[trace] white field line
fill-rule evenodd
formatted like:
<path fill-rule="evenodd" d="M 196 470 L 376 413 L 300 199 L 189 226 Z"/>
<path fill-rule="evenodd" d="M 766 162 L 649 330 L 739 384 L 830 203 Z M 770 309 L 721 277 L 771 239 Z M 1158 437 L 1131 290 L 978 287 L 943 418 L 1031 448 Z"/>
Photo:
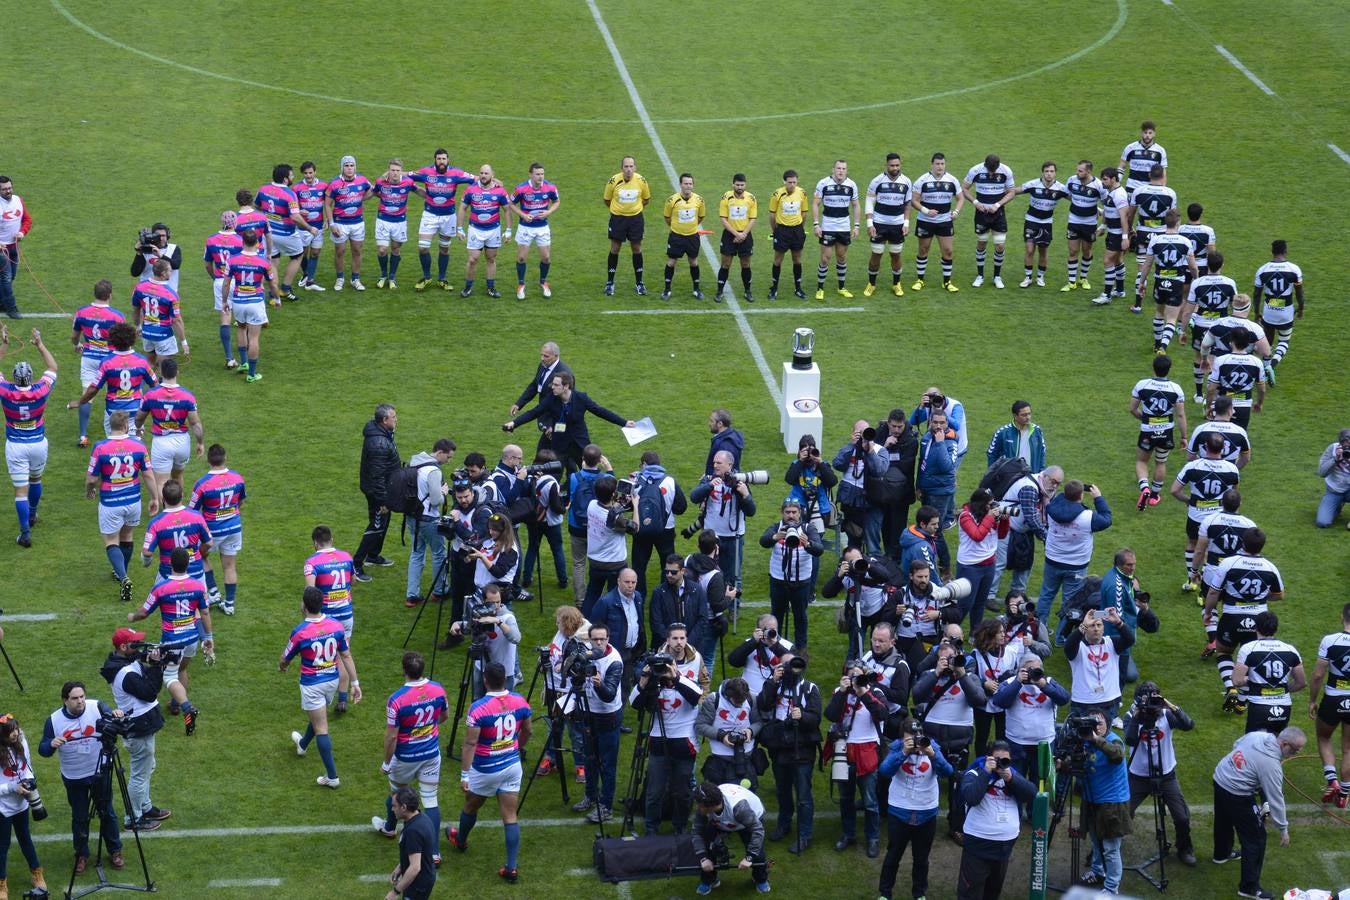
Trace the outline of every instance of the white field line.
<path fill-rule="evenodd" d="M 22 613 L 20 614 L 10 614 L 0 617 L 5 622 L 41 622 L 54 620 L 58 618 L 57 614 L 53 613 Z"/>
<path fill-rule="evenodd" d="M 1344 162 L 1350 165 L 1350 153 L 1348 153 L 1335 144 L 1328 142 L 1327 147 Z"/>
<path fill-rule="evenodd" d="M 739 311 L 714 307 L 710 308 L 678 309 L 626 309 L 601 311 L 602 315 L 644 316 L 687 315 L 733 315 L 788 314 L 809 315 L 839 313 L 856 313 L 865 311 L 865 307 L 822 307 L 818 308 L 798 307 L 770 307 L 743 309 Z"/>
<path fill-rule="evenodd" d="M 24 319 L 32 318 L 55 319 L 71 319 L 70 315 L 65 313 L 31 312 L 21 312 Z"/>
<path fill-rule="evenodd" d="M 1233 54 L 1222 45 L 1216 43 L 1215 48 L 1218 53 L 1243 74 L 1265 94 L 1278 99 L 1278 95 L 1253 72 L 1248 68 Z"/>
<path fill-rule="evenodd" d="M 216 879 L 209 881 L 207 887 L 212 888 L 255 887 L 278 887 L 283 883 L 281 878 L 253 878 L 251 879 Z"/>

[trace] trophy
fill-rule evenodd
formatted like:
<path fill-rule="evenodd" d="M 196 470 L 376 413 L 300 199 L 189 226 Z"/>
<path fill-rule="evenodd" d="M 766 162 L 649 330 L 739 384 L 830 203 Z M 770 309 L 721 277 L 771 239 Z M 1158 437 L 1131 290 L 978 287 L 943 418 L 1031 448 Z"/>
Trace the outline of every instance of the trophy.
<path fill-rule="evenodd" d="M 814 345 L 814 333 L 811 329 L 802 327 L 795 330 L 793 334 L 792 363 L 792 368 L 800 370 L 810 370 L 812 366 L 812 353 Z"/>

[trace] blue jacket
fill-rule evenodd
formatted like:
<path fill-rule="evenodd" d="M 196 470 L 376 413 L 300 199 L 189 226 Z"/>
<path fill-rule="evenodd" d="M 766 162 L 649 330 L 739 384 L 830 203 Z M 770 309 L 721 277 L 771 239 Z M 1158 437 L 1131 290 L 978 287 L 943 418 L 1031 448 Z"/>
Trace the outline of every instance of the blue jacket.
<path fill-rule="evenodd" d="M 1053 519 L 1063 524 L 1069 523 L 1088 508 L 1082 501 L 1069 501 L 1061 491 L 1047 504 L 1046 512 L 1047 519 Z M 1094 498 L 1093 511 L 1090 521 L 1090 531 L 1094 533 L 1105 530 L 1112 525 L 1112 513 L 1104 498 Z M 1084 496 L 1091 496 L 1084 492 Z"/>
<path fill-rule="evenodd" d="M 1128 802 L 1130 798 L 1128 775 L 1127 752 L 1124 742 L 1118 735 L 1108 732 L 1105 737 L 1108 744 L 1112 745 L 1111 756 L 1119 756 L 1114 761 L 1100 748 L 1093 745 L 1087 766 L 1084 784 L 1084 794 L 1087 801 L 1097 805 Z"/>
<path fill-rule="evenodd" d="M 593 606 L 589 618 L 592 624 L 603 624 L 609 629 L 610 643 L 626 657 L 630 650 L 625 645 L 629 624 L 617 588 L 601 596 Z M 637 653 L 645 652 L 647 646 L 644 608 L 644 599 L 640 593 L 634 592 L 635 613 L 637 620 L 637 641 L 630 652 Z"/>
<path fill-rule="evenodd" d="M 942 583 L 939 573 L 935 540 L 918 531 L 916 526 L 911 525 L 901 533 L 899 541 L 901 555 L 900 566 L 904 583 L 908 583 L 910 563 L 915 559 L 923 559 L 929 563 L 931 574 L 931 583 L 940 587 Z"/>
<path fill-rule="evenodd" d="M 1140 628 L 1149 633 L 1156 633 L 1160 624 L 1156 615 L 1151 609 L 1142 613 L 1136 602 L 1132 579 L 1114 566 L 1102 577 L 1099 605 L 1099 609 L 1103 611 L 1114 606 L 1117 609 L 1125 623 L 1132 630 Z M 1115 637 L 1121 634 L 1120 629 L 1108 621 L 1105 625 L 1105 634 Z M 1128 655 L 1128 649 L 1120 654 Z"/>
<path fill-rule="evenodd" d="M 987 465 L 992 466 L 1001 459 L 1017 457 L 1021 438 L 1020 432 L 1014 422 L 1009 422 L 995 431 L 987 450 Z M 1028 442 L 1030 454 L 1029 466 L 1032 472 L 1039 472 L 1044 469 L 1046 453 L 1043 431 L 1039 425 L 1032 423 Z"/>
<path fill-rule="evenodd" d="M 966 426 L 965 411 L 962 403 L 947 397 L 947 403 L 945 410 L 948 420 L 948 427 L 958 435 L 958 442 L 964 438 L 968 441 L 968 437 L 965 432 Z M 929 410 L 921 405 L 916 405 L 909 418 L 909 423 L 916 428 L 924 429 L 929 417 Z M 960 450 L 959 455 L 964 456 L 966 450 Z"/>
<path fill-rule="evenodd" d="M 947 495 L 954 494 L 956 489 L 957 443 L 955 432 L 949 428 L 944 440 L 940 443 L 933 440 L 932 431 L 925 431 L 921 440 L 918 455 L 918 470 L 916 486 L 919 491 L 926 494 Z"/>
<path fill-rule="evenodd" d="M 886 778 L 893 778 L 903 764 L 909 757 L 904 751 L 904 739 L 898 739 L 891 742 L 889 752 L 879 765 L 879 773 Z M 923 810 L 914 810 L 902 805 L 888 805 L 890 813 L 904 820 L 910 824 L 921 824 L 937 817 L 938 806 Z M 934 775 L 941 782 L 952 777 L 954 773 L 954 769 L 936 740 L 930 741 L 935 755 L 929 760 L 922 760 L 931 762 Z M 903 803 L 903 798 L 897 790 L 896 796 Z"/>
<path fill-rule="evenodd" d="M 1002 682 L 999 687 L 990 698 L 993 704 L 1003 709 L 1010 709 L 1017 700 L 1021 689 L 1023 685 L 1017 677 L 1010 677 Z M 1048 696 L 1053 704 L 1057 706 L 1062 706 L 1070 702 L 1071 696 L 1069 690 L 1052 678 L 1047 678 L 1043 693 Z"/>
<path fill-rule="evenodd" d="M 728 428 L 712 436 L 705 466 L 705 475 L 709 476 L 713 475 L 713 460 L 716 453 L 726 450 L 733 455 L 733 469 L 739 469 L 741 456 L 744 446 L 744 438 L 740 431 L 733 428 Z"/>
<path fill-rule="evenodd" d="M 837 498 L 839 505 L 856 509 L 871 509 L 874 505 L 867 499 L 864 487 L 852 484 L 842 478 L 839 483 Z M 890 464 L 889 456 L 881 452 L 866 453 L 863 458 L 864 479 L 868 473 L 875 477 L 885 476 Z M 858 444 L 848 443 L 838 451 L 832 461 L 832 468 L 840 472 L 847 472 L 853 463 L 855 455 L 858 451 Z"/>

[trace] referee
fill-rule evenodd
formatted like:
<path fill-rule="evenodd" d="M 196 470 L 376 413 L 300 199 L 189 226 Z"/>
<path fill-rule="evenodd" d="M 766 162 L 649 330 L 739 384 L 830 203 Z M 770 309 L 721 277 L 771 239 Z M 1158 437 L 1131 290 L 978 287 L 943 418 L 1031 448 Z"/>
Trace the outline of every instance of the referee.
<path fill-rule="evenodd" d="M 805 244 L 804 213 L 807 207 L 808 197 L 798 184 L 798 174 L 795 170 L 789 169 L 784 172 L 782 186 L 774 191 L 769 200 L 769 210 L 774 254 L 768 300 L 776 300 L 783 258 L 787 252 L 791 252 L 793 265 L 794 293 L 798 299 L 805 299 L 806 295 L 802 288 L 802 271 L 801 254 Z"/>
<path fill-rule="evenodd" d="M 662 300 L 670 300 L 672 282 L 676 265 L 681 257 L 688 257 L 694 299 L 703 300 L 704 296 L 700 288 L 700 267 L 698 261 L 700 246 L 699 232 L 707 211 L 702 196 L 693 192 L 694 178 L 690 173 L 682 173 L 679 178 L 680 191 L 666 199 L 663 211 L 664 219 L 670 229 L 667 243 Z"/>
<path fill-rule="evenodd" d="M 720 266 L 717 279 L 717 291 L 713 299 L 720 303 L 724 298 L 725 286 L 729 276 L 732 256 L 739 258 L 744 296 L 747 303 L 753 303 L 751 258 L 753 251 L 753 236 L 751 231 L 758 217 L 758 209 L 756 197 L 746 190 L 746 176 L 737 172 L 732 178 L 732 190 L 724 193 L 719 204 L 719 214 L 723 227 L 720 250 Z"/>
<path fill-rule="evenodd" d="M 642 211 L 650 201 L 651 193 L 646 179 L 636 172 L 635 157 L 625 156 L 621 162 L 621 171 L 610 178 L 605 187 L 602 201 L 610 212 L 608 228 L 609 248 L 607 263 L 607 278 L 604 291 L 606 296 L 613 296 L 615 273 L 622 244 L 627 241 L 631 247 L 636 293 L 641 296 L 647 294 L 643 279 L 642 241 L 645 223 Z"/>

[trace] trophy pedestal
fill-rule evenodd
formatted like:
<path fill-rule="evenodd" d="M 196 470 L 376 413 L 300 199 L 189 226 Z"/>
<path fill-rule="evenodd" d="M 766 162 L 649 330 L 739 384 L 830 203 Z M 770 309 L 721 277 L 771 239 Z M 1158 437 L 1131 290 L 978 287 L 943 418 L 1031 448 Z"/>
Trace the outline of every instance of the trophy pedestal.
<path fill-rule="evenodd" d="M 783 435 L 785 451 L 796 454 L 801 436 L 808 433 L 814 435 L 819 446 L 823 439 L 823 416 L 819 407 L 820 385 L 820 369 L 814 361 L 808 369 L 794 368 L 791 362 L 783 362 L 781 380 L 783 404 L 780 410 L 780 431 Z"/>

